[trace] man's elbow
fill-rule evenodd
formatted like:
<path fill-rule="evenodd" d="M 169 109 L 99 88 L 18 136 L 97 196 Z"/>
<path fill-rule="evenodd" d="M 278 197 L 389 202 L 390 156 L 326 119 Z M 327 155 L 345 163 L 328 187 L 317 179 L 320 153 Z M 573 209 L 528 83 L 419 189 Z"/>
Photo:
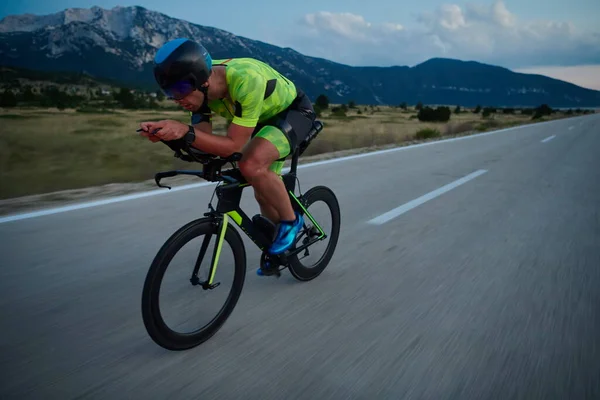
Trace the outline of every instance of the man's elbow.
<path fill-rule="evenodd" d="M 231 143 L 228 147 L 228 151 L 230 151 L 230 155 L 237 152 L 241 153 L 248 140 L 250 140 L 253 132 L 255 128 L 251 127 L 242 126 L 232 123 L 229 127 L 227 137 Z"/>
<path fill-rule="evenodd" d="M 227 156 L 229 156 L 233 154 L 234 153 L 241 153 L 244 147 L 245 143 L 233 140 L 231 140 L 231 144 L 232 145 L 228 146 L 228 154 L 224 155 Z"/>

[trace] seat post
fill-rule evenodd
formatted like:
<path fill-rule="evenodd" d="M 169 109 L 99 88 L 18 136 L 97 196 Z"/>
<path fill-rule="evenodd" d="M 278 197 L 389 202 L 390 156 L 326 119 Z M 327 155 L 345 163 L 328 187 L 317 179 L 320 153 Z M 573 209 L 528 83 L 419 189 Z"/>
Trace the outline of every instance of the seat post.
<path fill-rule="evenodd" d="M 293 154 L 292 159 L 290 170 L 290 174 L 291 173 L 294 175 L 296 175 L 297 167 L 299 156 L 299 150 L 297 147 Z"/>

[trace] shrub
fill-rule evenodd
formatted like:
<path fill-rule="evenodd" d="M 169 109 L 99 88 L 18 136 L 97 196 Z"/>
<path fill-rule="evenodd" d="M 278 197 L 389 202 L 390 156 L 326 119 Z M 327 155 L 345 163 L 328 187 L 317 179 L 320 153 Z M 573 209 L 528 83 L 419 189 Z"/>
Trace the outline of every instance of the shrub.
<path fill-rule="evenodd" d="M 451 123 L 446 126 L 444 133 L 444 135 L 454 135 L 459 134 L 464 132 L 468 132 L 474 130 L 474 127 L 472 122 L 466 121 L 468 122 L 465 122 L 454 124 Z"/>
<path fill-rule="evenodd" d="M 346 117 L 347 106 L 343 105 L 339 107 L 333 107 L 331 110 L 331 116 L 340 117 Z"/>
<path fill-rule="evenodd" d="M 415 135 L 415 139 L 419 139 L 419 140 L 439 137 L 441 136 L 440 132 L 436 129 L 430 128 L 426 128 L 419 130 Z"/>
<path fill-rule="evenodd" d="M 17 103 L 17 98 L 14 93 L 10 90 L 6 90 L 1 94 L 0 95 L 0 107 L 16 107 Z"/>
<path fill-rule="evenodd" d="M 524 108 L 522 109 L 521 110 L 521 115 L 533 115 L 534 111 L 534 109 L 528 108 Z"/>
<path fill-rule="evenodd" d="M 418 119 L 423 122 L 446 122 L 450 119 L 451 113 L 450 109 L 447 107 L 437 107 L 435 110 L 427 106 L 421 109 L 418 114 Z"/>
<path fill-rule="evenodd" d="M 492 128 L 496 128 L 502 126 L 502 124 L 498 121 L 491 119 L 493 120 L 487 120 L 479 125 L 477 129 L 482 132 Z"/>
<path fill-rule="evenodd" d="M 551 115 L 553 112 L 552 108 L 551 108 L 546 104 L 542 104 L 542 105 L 536 108 L 532 117 L 532 119 L 538 119 L 542 117 L 547 115 Z"/>

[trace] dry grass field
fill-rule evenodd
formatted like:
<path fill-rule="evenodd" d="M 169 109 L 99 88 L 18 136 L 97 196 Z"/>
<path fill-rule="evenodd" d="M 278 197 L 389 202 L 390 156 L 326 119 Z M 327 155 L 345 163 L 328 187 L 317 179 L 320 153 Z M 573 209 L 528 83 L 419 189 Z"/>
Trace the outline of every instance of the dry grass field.
<path fill-rule="evenodd" d="M 119 110 L 89 113 L 66 110 L 31 108 L 0 109 L 0 199 L 8 199 L 21 196 L 88 187 L 112 183 L 137 182 L 152 179 L 155 172 L 173 167 L 196 168 L 201 166 L 182 162 L 173 157 L 172 150 L 160 143 L 152 143 L 139 136 L 135 131 L 141 121 L 165 119 L 175 119 L 186 123 L 189 118 L 185 111 L 133 111 Z M 359 151 L 378 146 L 409 143 L 422 136 L 414 136 L 424 129 L 436 129 L 441 137 L 474 133 L 533 122 L 530 115 L 513 115 L 495 114 L 487 118 L 469 111 L 452 115 L 449 123 L 423 123 L 418 120 L 414 109 L 403 110 L 399 108 L 382 106 L 376 107 L 361 106 L 348 110 L 346 117 L 334 117 L 326 110 L 320 118 L 326 127 L 303 156 L 310 156 L 343 150 L 355 149 Z M 215 122 L 215 130 L 224 134 L 226 121 L 218 117 Z M 561 118 L 567 116 L 557 112 L 549 118 Z"/>

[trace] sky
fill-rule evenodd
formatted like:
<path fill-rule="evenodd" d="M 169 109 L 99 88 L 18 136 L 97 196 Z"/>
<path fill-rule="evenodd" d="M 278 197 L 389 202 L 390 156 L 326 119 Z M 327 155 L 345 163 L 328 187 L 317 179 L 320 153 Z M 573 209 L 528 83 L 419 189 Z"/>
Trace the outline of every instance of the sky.
<path fill-rule="evenodd" d="M 290 2 L 270 0 L 246 2 L 242 0 L 229 0 L 225 2 L 134 0 L 56 0 L 52 1 L 21 0 L 3 2 L 0 6 L 0 19 L 7 15 L 30 13 L 40 15 L 52 13 L 75 7 L 88 8 L 94 6 L 109 8 L 119 5 L 124 6 L 137 5 L 191 22 L 223 29 L 232 33 L 284 47 L 290 47 L 301 53 L 355 66 L 415 65 L 435 56 L 476 61 L 502 66 L 518 72 L 538 73 L 575 83 L 581 86 L 600 90 L 600 0 L 481 0 L 459 1 L 421 0 L 411 1 L 389 0 L 330 0 L 326 1 L 308 0 Z"/>

